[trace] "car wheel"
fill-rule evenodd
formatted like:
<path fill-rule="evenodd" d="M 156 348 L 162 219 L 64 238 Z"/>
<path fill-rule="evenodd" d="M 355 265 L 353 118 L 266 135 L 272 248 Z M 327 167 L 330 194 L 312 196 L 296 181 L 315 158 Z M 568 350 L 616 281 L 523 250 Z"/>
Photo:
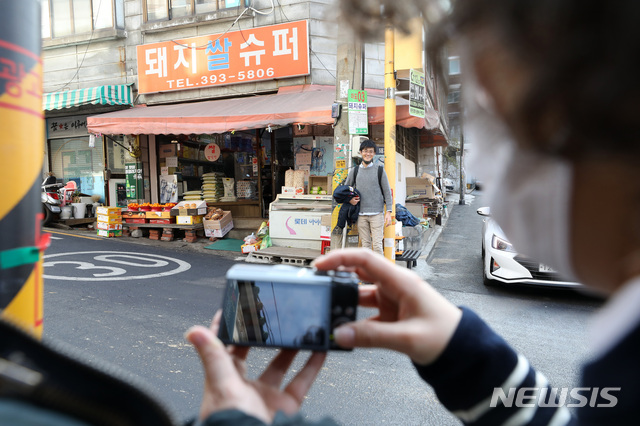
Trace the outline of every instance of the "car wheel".
<path fill-rule="evenodd" d="M 42 206 L 43 210 L 43 215 L 42 226 L 48 226 L 51 222 L 53 218 L 53 214 L 44 204 Z"/>

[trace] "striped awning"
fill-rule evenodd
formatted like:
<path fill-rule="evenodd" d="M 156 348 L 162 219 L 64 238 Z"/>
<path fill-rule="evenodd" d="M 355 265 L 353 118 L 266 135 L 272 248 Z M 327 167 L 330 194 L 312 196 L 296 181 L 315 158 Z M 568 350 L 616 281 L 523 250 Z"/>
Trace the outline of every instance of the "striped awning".
<path fill-rule="evenodd" d="M 43 97 L 43 110 L 47 111 L 86 105 L 133 105 L 133 99 L 131 85 L 106 85 L 82 89 L 49 93 L 45 93 Z"/>

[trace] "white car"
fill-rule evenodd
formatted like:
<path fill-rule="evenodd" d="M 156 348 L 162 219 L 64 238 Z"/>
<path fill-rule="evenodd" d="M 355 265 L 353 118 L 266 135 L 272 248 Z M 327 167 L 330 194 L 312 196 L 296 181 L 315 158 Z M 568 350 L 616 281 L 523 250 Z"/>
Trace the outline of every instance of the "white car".
<path fill-rule="evenodd" d="M 512 244 L 508 241 L 499 225 L 490 217 L 490 207 L 482 207 L 477 210 L 478 215 L 485 217 L 482 230 L 483 283 L 488 286 L 499 284 L 522 284 L 561 287 L 583 287 L 578 283 L 566 280 L 548 266 L 518 254 L 513 248 Z"/>

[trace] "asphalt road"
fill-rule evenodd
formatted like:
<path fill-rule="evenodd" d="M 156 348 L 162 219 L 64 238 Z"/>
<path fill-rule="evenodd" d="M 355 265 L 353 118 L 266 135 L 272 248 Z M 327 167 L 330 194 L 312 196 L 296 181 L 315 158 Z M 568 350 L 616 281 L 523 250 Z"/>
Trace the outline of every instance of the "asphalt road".
<path fill-rule="evenodd" d="M 195 351 L 184 341 L 183 334 L 192 324 L 208 324 L 221 301 L 225 272 L 233 264 L 244 259 L 242 254 L 203 250 L 204 244 L 166 243 L 144 240 L 96 239 L 89 233 L 52 230 L 54 239 L 45 256 L 45 339 L 61 341 L 73 348 L 87 361 L 116 366 L 123 374 L 144 385 L 181 421 L 197 414 L 202 388 L 201 368 Z M 550 379 L 555 386 L 571 386 L 577 383 L 579 361 L 589 354 L 586 344 L 586 319 L 601 303 L 573 292 L 530 289 L 488 289 L 483 286 L 480 271 L 480 236 L 481 218 L 474 213 L 479 204 L 475 204 L 454 207 L 448 222 L 427 261 L 419 260 L 417 272 L 455 303 L 473 308 Z M 346 353 L 332 352 L 301 410 L 306 418 L 317 419 L 327 415 L 346 425 L 454 425 L 459 424 L 438 402 L 433 392 L 417 375 L 406 357 L 388 351 L 364 349 Z M 251 352 L 248 361 L 250 375 L 255 378 L 273 356 L 273 350 L 255 350 Z M 292 370 L 299 369 L 307 354 L 300 354 Z M 373 315 L 372 310 L 360 310 L 359 317 Z"/>

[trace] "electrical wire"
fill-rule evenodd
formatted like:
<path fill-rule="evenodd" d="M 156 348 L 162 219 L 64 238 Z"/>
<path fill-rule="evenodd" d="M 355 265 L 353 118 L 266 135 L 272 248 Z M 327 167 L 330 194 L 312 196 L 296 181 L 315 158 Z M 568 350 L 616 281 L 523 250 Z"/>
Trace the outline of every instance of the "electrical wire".
<path fill-rule="evenodd" d="M 97 17 L 99 16 L 99 12 L 101 7 L 102 0 L 100 0 L 98 4 L 97 13 L 96 11 L 95 17 L 92 21 L 92 31 L 80 64 L 77 68 L 75 73 L 71 79 L 65 84 L 54 89 L 53 92 L 60 91 L 58 90 L 63 89 L 71 84 L 78 74 L 84 62 L 89 48 L 93 39 L 95 32 L 95 27 L 97 23 Z"/>
<path fill-rule="evenodd" d="M 175 40 L 171 40 L 173 43 L 186 48 L 192 48 L 198 50 L 206 49 L 210 42 L 215 42 L 231 30 L 245 13 L 250 10 L 256 13 L 263 15 L 268 15 L 274 12 L 275 8 L 273 0 L 269 0 L 271 1 L 271 10 L 268 12 L 262 12 L 250 6 L 246 7 L 238 16 L 230 26 L 221 34 L 215 39 L 210 41 L 205 45 L 196 46 L 194 47 L 186 45 L 180 43 Z M 239 23 L 238 26 L 239 29 Z"/>
<path fill-rule="evenodd" d="M 309 46 L 309 50 L 316 58 L 320 63 L 325 70 L 330 74 L 333 79 L 336 79 L 336 77 L 324 64 L 320 58 L 311 48 L 311 46 Z M 292 22 L 286 15 L 283 10 L 283 8 L 280 2 L 280 0 L 277 0 L 278 4 L 280 8 L 280 13 L 283 15 L 287 22 Z"/>

